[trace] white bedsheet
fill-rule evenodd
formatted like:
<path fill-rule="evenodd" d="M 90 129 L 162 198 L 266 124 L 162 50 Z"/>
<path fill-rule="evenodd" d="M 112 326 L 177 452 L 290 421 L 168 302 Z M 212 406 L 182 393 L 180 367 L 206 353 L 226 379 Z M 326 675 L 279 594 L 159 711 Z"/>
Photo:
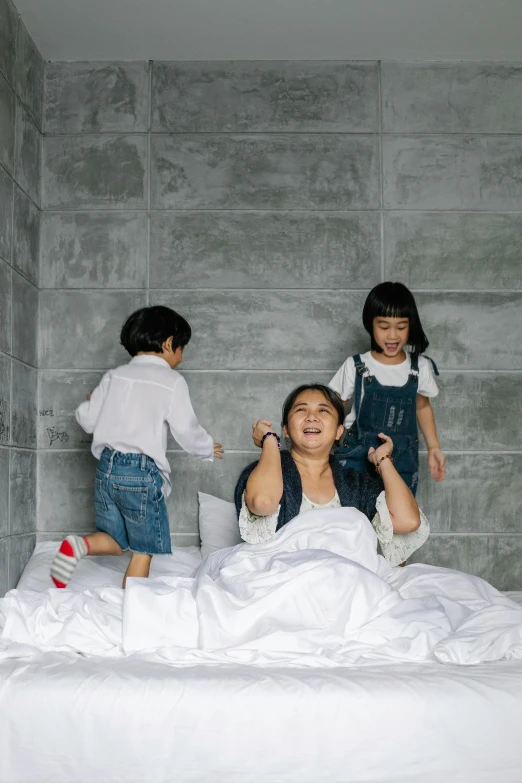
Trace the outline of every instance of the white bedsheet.
<path fill-rule="evenodd" d="M 422 565 L 393 569 L 377 554 L 375 532 L 364 515 L 354 509 L 322 509 L 302 514 L 281 530 L 271 541 L 257 545 L 241 545 L 212 554 L 192 575 L 129 580 L 125 593 L 119 588 L 107 587 L 80 592 L 49 590 L 43 593 L 15 589 L 2 600 L 0 611 L 5 616 L 0 657 L 20 656 L 26 647 L 46 651 L 70 651 L 99 656 L 120 657 L 133 654 L 146 655 L 149 660 L 167 660 L 174 664 L 233 662 L 263 665 L 326 666 L 433 661 L 467 664 L 522 657 L 522 608 L 482 580 L 459 572 Z"/>

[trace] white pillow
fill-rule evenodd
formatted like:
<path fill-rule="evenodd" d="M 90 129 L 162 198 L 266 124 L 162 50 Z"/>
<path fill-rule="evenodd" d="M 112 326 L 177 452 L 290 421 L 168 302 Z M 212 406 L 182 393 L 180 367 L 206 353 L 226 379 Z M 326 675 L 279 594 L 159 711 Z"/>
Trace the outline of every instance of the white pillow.
<path fill-rule="evenodd" d="M 82 559 L 76 568 L 67 588 L 76 591 L 105 586 L 116 586 L 121 587 L 122 579 L 130 559 L 130 553 L 119 556 L 89 556 Z M 38 543 L 34 552 L 26 566 L 17 586 L 21 590 L 31 590 L 41 592 L 54 587 L 50 577 L 51 563 L 60 545 L 60 541 Z M 191 576 L 201 562 L 201 555 L 198 547 L 174 547 L 171 555 L 159 555 L 152 558 L 150 577 L 154 578 L 162 575 L 177 576 Z"/>
<path fill-rule="evenodd" d="M 217 550 L 237 545 L 242 542 L 239 530 L 239 525 L 234 503 L 226 501 L 209 494 L 198 492 L 199 508 L 199 525 L 202 557 L 206 558 L 209 554 Z"/>

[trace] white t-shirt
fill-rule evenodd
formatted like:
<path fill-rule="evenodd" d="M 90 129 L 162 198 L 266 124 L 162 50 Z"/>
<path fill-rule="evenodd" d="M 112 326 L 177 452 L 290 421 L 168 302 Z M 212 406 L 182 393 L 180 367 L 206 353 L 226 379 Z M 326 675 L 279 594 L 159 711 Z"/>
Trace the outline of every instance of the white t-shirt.
<path fill-rule="evenodd" d="M 382 363 L 374 359 L 370 351 L 361 355 L 361 360 L 367 368 L 370 375 L 374 376 L 379 383 L 386 386 L 403 386 L 407 383 L 411 368 L 411 359 L 409 353 L 401 364 L 391 365 Z M 349 357 L 340 368 L 328 384 L 344 401 L 353 400 L 356 372 L 353 357 Z M 420 355 L 419 365 L 418 394 L 430 398 L 436 397 L 440 393 L 434 377 L 431 361 Z M 355 420 L 356 414 L 353 404 L 352 408 L 344 420 L 345 427 L 349 428 Z M 364 383 L 361 390 L 364 396 Z"/>
<path fill-rule="evenodd" d="M 105 446 L 124 453 L 142 453 L 154 460 L 164 479 L 164 496 L 168 496 L 171 488 L 170 475 L 171 470 L 166 455 L 168 427 L 180 446 L 189 453 L 209 461 L 213 460 L 213 438 L 199 423 L 193 410 L 186 381 L 177 371 L 171 369 L 167 362 L 159 357 L 143 355 L 135 357 L 127 364 L 107 372 L 91 395 L 90 400 L 82 403 L 76 410 L 77 421 L 87 433 L 93 433 L 92 454 L 99 459 Z"/>

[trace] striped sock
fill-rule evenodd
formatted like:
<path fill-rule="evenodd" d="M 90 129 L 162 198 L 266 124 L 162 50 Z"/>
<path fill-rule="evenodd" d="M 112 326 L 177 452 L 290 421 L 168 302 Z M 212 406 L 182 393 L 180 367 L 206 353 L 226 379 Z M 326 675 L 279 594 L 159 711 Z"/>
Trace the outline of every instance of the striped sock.
<path fill-rule="evenodd" d="M 70 535 L 65 538 L 60 547 L 58 552 L 53 561 L 51 568 L 51 578 L 57 588 L 65 588 L 71 577 L 76 566 L 81 559 L 89 553 L 89 546 L 87 538 L 75 535 Z"/>

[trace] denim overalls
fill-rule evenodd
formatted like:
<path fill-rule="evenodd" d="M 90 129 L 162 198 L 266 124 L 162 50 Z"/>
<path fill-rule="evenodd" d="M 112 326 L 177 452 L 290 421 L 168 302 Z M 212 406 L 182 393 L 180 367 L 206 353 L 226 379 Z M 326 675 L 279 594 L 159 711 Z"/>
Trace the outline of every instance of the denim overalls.
<path fill-rule="evenodd" d="M 394 444 L 393 457 L 395 467 L 414 495 L 416 494 L 418 479 L 418 434 L 416 408 L 419 369 L 417 357 L 411 357 L 411 368 L 407 383 L 399 387 L 381 385 L 375 376 L 371 376 L 360 355 L 354 355 L 354 361 L 356 370 L 354 399 L 353 403 L 356 414 L 356 418 L 351 428 L 346 434 L 342 446 L 336 451 L 336 456 L 345 467 L 361 472 L 370 468 L 367 456 L 370 446 L 376 448 L 384 442 L 377 437 L 380 432 L 391 437 Z M 364 382 L 364 396 L 362 396 L 362 386 Z"/>

